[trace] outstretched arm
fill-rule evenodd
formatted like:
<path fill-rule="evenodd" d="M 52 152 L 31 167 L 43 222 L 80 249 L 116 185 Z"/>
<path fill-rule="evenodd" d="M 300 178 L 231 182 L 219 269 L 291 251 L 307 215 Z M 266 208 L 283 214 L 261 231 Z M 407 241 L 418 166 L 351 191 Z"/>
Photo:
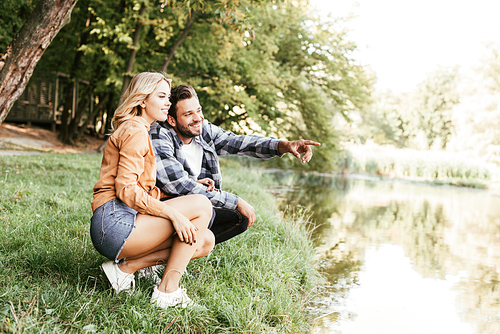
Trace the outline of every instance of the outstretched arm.
<path fill-rule="evenodd" d="M 285 141 L 283 140 L 278 143 L 278 149 L 280 154 L 291 153 L 297 158 L 302 159 L 302 164 L 310 161 L 313 155 L 311 146 L 320 146 L 320 143 L 309 140 Z M 301 158 L 301 153 L 305 154 Z"/>

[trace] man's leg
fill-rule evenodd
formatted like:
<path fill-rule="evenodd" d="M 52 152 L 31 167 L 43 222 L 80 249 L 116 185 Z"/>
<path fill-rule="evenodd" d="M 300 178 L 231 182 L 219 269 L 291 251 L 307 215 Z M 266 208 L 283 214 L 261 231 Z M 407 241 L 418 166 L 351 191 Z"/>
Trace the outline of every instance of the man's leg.
<path fill-rule="evenodd" d="M 215 213 L 215 217 L 212 226 L 208 228 L 212 231 L 215 236 L 215 244 L 221 243 L 233 237 L 246 231 L 248 223 L 248 219 L 240 213 L 237 209 L 231 210 L 223 208 L 214 208 Z"/>

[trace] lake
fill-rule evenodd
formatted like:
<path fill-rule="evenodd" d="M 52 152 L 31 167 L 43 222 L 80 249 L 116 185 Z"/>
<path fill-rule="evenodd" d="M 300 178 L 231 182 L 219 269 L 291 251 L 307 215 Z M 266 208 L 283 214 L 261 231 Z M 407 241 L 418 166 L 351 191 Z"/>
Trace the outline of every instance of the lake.
<path fill-rule="evenodd" d="M 280 200 L 280 207 L 286 214 L 306 210 L 311 216 L 311 229 L 318 255 L 318 265 L 328 280 L 328 285 L 320 288 L 309 308 L 315 324 L 313 333 L 372 334 L 414 334 L 448 333 L 459 334 L 500 333 L 500 197 L 486 191 L 444 186 L 432 186 L 354 177 L 342 178 L 326 176 L 275 173 L 280 186 L 272 190 Z"/>

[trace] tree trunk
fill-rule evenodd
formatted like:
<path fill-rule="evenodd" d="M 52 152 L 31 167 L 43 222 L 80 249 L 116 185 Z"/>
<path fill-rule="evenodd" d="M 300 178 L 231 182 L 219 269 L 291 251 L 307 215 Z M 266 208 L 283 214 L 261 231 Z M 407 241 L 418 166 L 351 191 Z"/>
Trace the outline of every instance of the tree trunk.
<path fill-rule="evenodd" d="M 79 140 L 83 136 L 89 125 L 89 124 L 93 123 L 94 118 L 95 120 L 95 116 L 97 113 L 97 108 L 93 108 L 91 112 L 89 112 L 89 115 L 82 126 L 79 129 L 78 127 L 77 133 L 74 139 L 75 142 Z M 90 103 L 93 103 L 91 100 Z"/>
<path fill-rule="evenodd" d="M 65 144 L 71 144 L 71 131 L 69 127 L 70 123 L 73 118 L 68 114 L 69 108 L 73 108 L 73 84 L 66 87 L 64 98 L 65 96 L 64 108 L 61 121 L 60 131 L 58 137 L 61 142 Z M 73 61 L 70 71 L 69 75 L 72 80 L 75 85 L 77 81 L 76 74 L 79 70 L 82 63 L 82 59 L 84 55 L 84 52 L 78 49 L 82 46 L 86 44 L 90 35 L 90 30 L 86 29 L 80 36 L 79 41 L 75 47 L 78 50 L 75 55 Z M 85 28 L 87 28 L 94 16 L 89 11 L 89 15 L 87 19 L 87 24 Z M 82 8 L 87 8 L 89 1 L 87 0 L 85 3 L 80 2 L 80 5 L 83 5 Z M 78 112 L 78 108 L 77 110 L 72 110 L 72 113 Z M 76 29 L 81 29 L 81 27 L 77 27 Z"/>
<path fill-rule="evenodd" d="M 84 113 L 89 105 L 91 92 L 93 89 L 91 82 L 88 87 L 84 91 L 82 88 L 82 96 L 79 102 L 78 101 L 74 119 L 73 117 L 68 127 L 68 132 L 67 143 L 73 145 L 74 145 L 79 138 L 79 131 L 78 131 L 80 123 L 83 117 Z"/>
<path fill-rule="evenodd" d="M 129 57 L 126 71 L 123 77 L 123 83 L 122 87 L 121 96 L 124 94 L 129 85 L 130 81 L 133 76 L 133 69 L 136 55 L 138 47 L 141 30 L 143 25 L 142 21 L 146 8 L 144 1 L 141 6 L 134 33 L 133 44 Z"/>
<path fill-rule="evenodd" d="M 177 49 L 181 44 L 187 36 L 190 29 L 195 20 L 197 13 L 196 11 L 191 11 L 191 15 L 187 22 L 185 27 L 182 33 L 174 44 L 168 55 L 165 59 L 164 65 L 163 66 L 161 70 L 162 72 L 167 73 L 167 69 L 170 62 L 173 58 Z"/>
<path fill-rule="evenodd" d="M 6 52 L 0 59 L 0 124 L 3 122 L 15 101 L 20 97 L 33 73 L 34 69 L 36 65 L 51 42 L 63 26 L 69 22 L 71 17 L 71 12 L 78 0 L 40 0 L 28 19 L 8 47 Z"/>
<path fill-rule="evenodd" d="M 69 114 L 70 109 L 73 113 L 73 95 L 74 90 L 73 87 L 76 83 L 75 80 L 68 80 L 68 81 L 64 89 L 63 97 L 64 97 L 63 111 L 61 116 L 61 120 L 60 131 L 58 137 L 61 142 L 66 143 L 69 133 L 68 125 L 71 118 Z"/>
<path fill-rule="evenodd" d="M 116 108 L 114 108 L 114 93 L 112 92 L 109 100 L 108 101 L 106 108 L 106 121 L 104 125 L 103 123 L 102 134 L 107 134 L 110 132 L 111 128 L 111 121 L 114 115 L 114 112 Z"/>

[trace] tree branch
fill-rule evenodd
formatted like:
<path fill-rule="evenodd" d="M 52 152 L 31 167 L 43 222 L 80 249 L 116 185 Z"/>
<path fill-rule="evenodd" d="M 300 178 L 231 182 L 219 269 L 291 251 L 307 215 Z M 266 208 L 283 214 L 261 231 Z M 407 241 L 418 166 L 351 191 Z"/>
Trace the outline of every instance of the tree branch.
<path fill-rule="evenodd" d="M 121 93 L 121 97 L 124 94 L 129 85 L 130 81 L 133 76 L 133 70 L 134 64 L 139 42 L 140 35 L 143 24 L 142 19 L 146 10 L 146 6 L 144 2 L 141 5 L 141 6 L 134 33 L 133 42 L 129 56 L 127 67 L 125 72 L 123 76 L 123 81 Z"/>
<path fill-rule="evenodd" d="M 190 14 L 191 14 L 182 33 L 174 44 L 170 52 L 166 58 L 161 70 L 162 72 L 167 73 L 167 69 L 170 62 L 173 58 L 177 49 L 181 44 L 187 36 L 190 29 L 196 18 L 197 14 L 197 12 L 193 10 Z"/>

